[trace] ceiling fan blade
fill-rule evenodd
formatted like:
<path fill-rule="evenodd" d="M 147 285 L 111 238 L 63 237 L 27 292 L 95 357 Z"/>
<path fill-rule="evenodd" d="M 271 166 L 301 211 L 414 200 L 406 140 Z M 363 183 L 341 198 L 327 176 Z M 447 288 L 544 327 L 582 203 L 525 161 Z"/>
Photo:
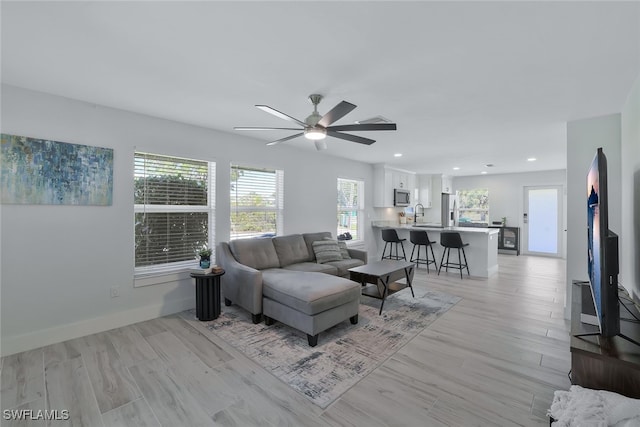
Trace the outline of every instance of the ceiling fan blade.
<path fill-rule="evenodd" d="M 298 137 L 303 135 L 304 133 L 302 132 L 297 134 L 296 134 L 283 138 L 273 141 L 267 143 L 266 145 L 270 146 L 278 144 Z"/>
<path fill-rule="evenodd" d="M 340 103 L 336 105 L 333 109 L 328 112 L 319 120 L 318 125 L 326 127 L 337 121 L 356 108 L 356 105 L 350 103 L 345 101 L 341 101 Z"/>
<path fill-rule="evenodd" d="M 303 129 L 297 128 L 283 128 L 263 127 L 235 127 L 232 129 L 236 130 L 245 131 L 251 131 L 255 130 L 257 131 L 276 130 L 294 130 L 299 131 Z"/>
<path fill-rule="evenodd" d="M 330 130 L 327 130 L 327 135 L 337 138 L 342 139 L 348 140 L 354 142 L 363 144 L 370 145 L 376 142 L 376 141 L 368 138 L 364 138 L 356 135 L 345 134 Z"/>
<path fill-rule="evenodd" d="M 307 127 L 307 124 L 301 121 L 281 112 L 270 107 L 265 105 L 256 105 L 256 107 L 268 113 L 285 120 L 293 122 L 303 127 Z"/>
<path fill-rule="evenodd" d="M 376 124 L 354 124 L 331 126 L 326 128 L 327 130 L 338 131 L 374 131 L 393 130 L 397 130 L 397 125 L 394 123 L 378 123 Z"/>

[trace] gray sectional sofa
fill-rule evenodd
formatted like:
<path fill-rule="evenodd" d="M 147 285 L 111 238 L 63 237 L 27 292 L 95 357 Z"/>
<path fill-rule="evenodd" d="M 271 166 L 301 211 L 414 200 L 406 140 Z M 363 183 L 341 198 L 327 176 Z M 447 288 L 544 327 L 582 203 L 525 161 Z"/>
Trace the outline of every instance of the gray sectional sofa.
<path fill-rule="evenodd" d="M 307 333 L 309 345 L 315 346 L 320 332 L 349 318 L 353 324 L 357 323 L 361 285 L 348 279 L 350 268 L 366 264 L 367 252 L 343 247 L 337 255 L 330 232 L 322 232 L 262 238 L 241 239 L 220 243 L 217 253 L 217 263 L 226 270 L 222 283 L 222 291 L 226 305 L 236 304 L 250 312 L 254 323 L 259 323 L 264 315 L 267 326 L 276 320 Z M 316 257 L 316 252 L 322 258 L 320 263 Z"/>

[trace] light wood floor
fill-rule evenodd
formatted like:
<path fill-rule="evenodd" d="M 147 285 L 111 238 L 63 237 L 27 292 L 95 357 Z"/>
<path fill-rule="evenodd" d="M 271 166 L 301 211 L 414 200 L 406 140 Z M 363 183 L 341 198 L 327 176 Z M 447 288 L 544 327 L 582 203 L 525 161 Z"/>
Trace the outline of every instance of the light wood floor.
<path fill-rule="evenodd" d="M 44 421 L 20 422 L 0 420 L 1 425 L 106 426 L 365 426 L 484 426 L 549 425 L 545 414 L 557 389 L 569 389 L 569 324 L 563 320 L 564 275 L 565 261 L 557 259 L 522 256 L 499 255 L 500 272 L 488 280 L 461 278 L 457 274 L 427 275 L 423 266 L 416 274 L 415 285 L 461 296 L 462 300 L 404 347 L 325 410 L 316 406 L 222 341 L 211 342 L 176 316 L 169 316 L 5 357 L 1 361 L 1 409 L 69 410 L 71 419 L 48 424 Z"/>

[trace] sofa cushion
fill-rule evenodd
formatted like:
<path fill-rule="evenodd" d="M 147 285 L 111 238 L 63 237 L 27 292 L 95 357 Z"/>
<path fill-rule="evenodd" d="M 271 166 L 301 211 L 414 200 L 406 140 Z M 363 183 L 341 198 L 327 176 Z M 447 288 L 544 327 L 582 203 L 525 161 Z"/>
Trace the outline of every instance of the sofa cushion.
<path fill-rule="evenodd" d="M 326 238 L 331 238 L 331 232 L 318 232 L 316 233 L 307 233 L 303 234 L 303 238 L 307 246 L 309 257 L 306 261 L 315 262 L 316 260 L 315 254 L 313 250 L 313 241 L 323 240 Z"/>
<path fill-rule="evenodd" d="M 364 265 L 364 261 L 357 259 L 349 259 L 345 259 L 337 261 L 333 261 L 323 265 L 330 265 L 337 268 L 338 272 L 337 275 L 339 276 L 348 277 L 349 275 L 348 269 Z"/>
<path fill-rule="evenodd" d="M 302 235 L 298 234 L 292 234 L 294 235 L 278 236 L 273 238 L 272 240 L 281 265 L 283 267 L 293 264 L 308 261 L 309 255 L 307 247 Z"/>
<path fill-rule="evenodd" d="M 251 238 L 249 239 L 240 239 L 234 240 L 229 243 L 230 250 L 238 262 L 252 268 L 260 270 L 268 268 L 275 268 L 280 267 L 279 259 L 271 238 Z"/>
<path fill-rule="evenodd" d="M 263 271 L 263 295 L 267 298 L 271 299 L 308 315 L 314 315 L 352 301 L 360 296 L 360 284 L 347 279 L 321 273 L 297 272 L 280 269 Z"/>
<path fill-rule="evenodd" d="M 317 272 L 335 275 L 338 275 L 338 269 L 334 266 L 327 264 L 321 264 L 314 262 L 304 262 L 302 263 L 291 264 L 283 268 L 287 270 L 296 271 Z"/>
<path fill-rule="evenodd" d="M 340 249 L 336 241 L 330 240 L 322 240 L 313 242 L 312 246 L 316 257 L 317 262 L 323 264 L 332 261 L 338 261 L 342 259 Z"/>

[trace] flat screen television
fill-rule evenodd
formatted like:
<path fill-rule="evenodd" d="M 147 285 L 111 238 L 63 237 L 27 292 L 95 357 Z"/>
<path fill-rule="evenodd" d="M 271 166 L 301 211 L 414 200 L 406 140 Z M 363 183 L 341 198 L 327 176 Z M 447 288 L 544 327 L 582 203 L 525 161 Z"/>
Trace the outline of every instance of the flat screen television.
<path fill-rule="evenodd" d="M 619 270 L 618 247 L 618 236 L 608 228 L 608 209 L 607 160 L 602 148 L 598 148 L 588 173 L 587 179 L 588 257 L 588 271 L 591 291 L 595 307 L 596 316 L 600 329 L 600 335 L 607 337 L 615 336 L 620 334 L 620 319 L 618 293 L 618 274 Z"/>

